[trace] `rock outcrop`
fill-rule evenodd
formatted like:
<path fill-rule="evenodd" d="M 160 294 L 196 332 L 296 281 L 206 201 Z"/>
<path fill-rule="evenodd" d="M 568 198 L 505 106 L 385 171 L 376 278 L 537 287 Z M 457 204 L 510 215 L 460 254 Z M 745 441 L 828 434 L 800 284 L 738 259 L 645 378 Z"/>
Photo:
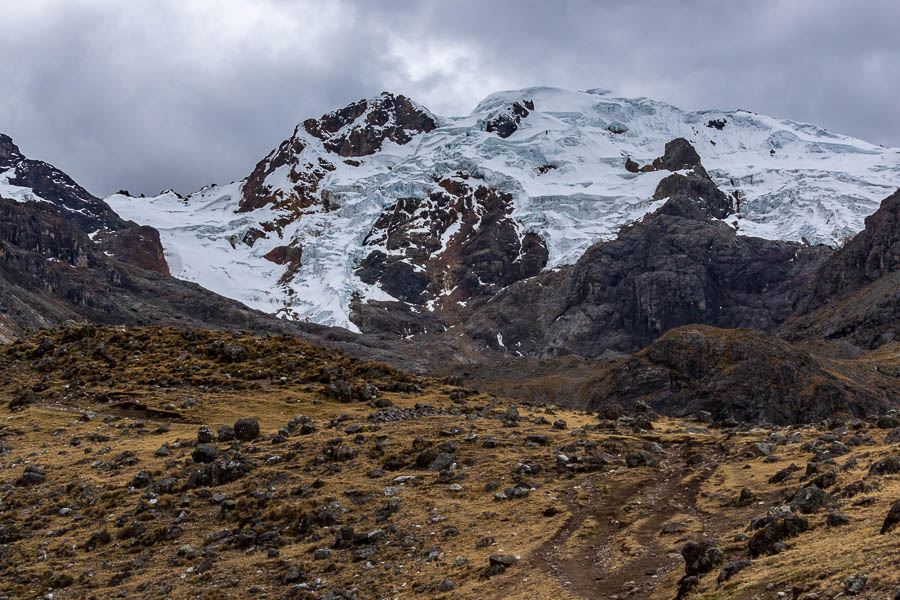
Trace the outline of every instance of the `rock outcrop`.
<path fill-rule="evenodd" d="M 673 172 L 685 170 L 690 170 L 697 175 L 708 178 L 708 174 L 702 165 L 700 156 L 690 142 L 684 138 L 676 138 L 665 144 L 663 155 L 655 159 L 649 164 L 641 166 L 628 156 L 625 165 L 627 171 L 634 173 L 643 173 L 664 170 Z"/>
<path fill-rule="evenodd" d="M 866 228 L 856 236 L 824 263 L 799 294 L 792 317 L 778 332 L 788 339 L 815 338 L 841 339 L 866 349 L 872 349 L 900 339 L 900 190 L 884 200 L 879 209 L 865 220 Z"/>
<path fill-rule="evenodd" d="M 614 241 L 595 244 L 573 265 L 510 286 L 472 314 L 465 324 L 467 332 L 487 346 L 498 347 L 498 334 L 509 351 L 538 356 L 573 354 L 594 358 L 608 351 L 634 352 L 672 328 L 697 322 L 727 328 L 750 327 L 769 332 L 789 316 L 799 288 L 831 252 L 828 248 L 739 236 L 730 226 L 712 219 L 726 209 L 727 199 L 710 180 L 698 175 L 673 174 L 660 182 L 656 196 L 668 198 L 664 205 L 638 223 L 624 227 Z"/>
<path fill-rule="evenodd" d="M 532 100 L 524 100 L 521 102 L 515 101 L 509 105 L 502 108 L 491 118 L 485 120 L 483 125 L 485 131 L 495 133 L 502 138 L 508 138 L 517 130 L 523 119 L 536 109 Z"/>
<path fill-rule="evenodd" d="M 277 225 L 282 226 L 305 211 L 320 209 L 330 210 L 329 198 L 321 193 L 320 183 L 327 174 L 335 169 L 335 162 L 343 158 L 345 163 L 354 165 L 353 157 L 369 156 L 379 151 L 386 140 L 401 145 L 409 143 L 415 134 L 432 131 L 437 125 L 433 116 L 404 96 L 385 92 L 371 100 L 364 99 L 327 114 L 318 119 L 308 119 L 296 127 L 291 138 L 284 141 L 266 157 L 258 163 L 243 186 L 239 211 L 246 212 L 267 206 L 277 209 L 288 209 L 289 217 L 279 221 Z M 287 181 L 269 179 L 273 174 L 283 172 L 287 175 Z M 310 147 L 312 143 L 320 143 L 324 153 Z"/>
<path fill-rule="evenodd" d="M 85 234 L 89 234 L 87 244 L 97 246 L 120 260 L 138 265 L 143 268 L 161 273 L 169 273 L 158 232 L 150 226 L 141 226 L 121 218 L 102 200 L 93 196 L 63 172 L 48 163 L 26 158 L 8 136 L 0 134 L 0 181 L 18 191 L 12 200 L 36 206 L 39 210 L 34 213 L 16 211 L 12 204 L 3 204 L 3 239 L 7 242 L 27 248 L 46 246 L 50 250 L 60 250 L 66 244 L 65 235 L 63 240 L 56 239 L 51 231 L 42 231 L 21 220 L 32 218 L 36 214 L 55 214 Z M 86 248 L 72 248 L 72 265 L 82 260 Z M 0 199 L 5 194 L 0 188 Z"/>
<path fill-rule="evenodd" d="M 86 233 L 104 229 L 115 230 L 125 227 L 129 224 L 122 219 L 103 201 L 95 197 L 60 170 L 45 162 L 26 158 L 9 136 L 0 133 L 0 181 L 27 190 L 25 194 L 15 199 L 25 201 L 35 201 L 53 205 L 57 214 L 62 214 Z"/>
<path fill-rule="evenodd" d="M 525 232 L 511 216 L 513 204 L 511 195 L 490 188 L 466 175 L 459 174 L 441 180 L 438 185 L 440 190 L 423 199 L 412 198 L 402 199 L 384 211 L 366 238 L 364 245 L 375 248 L 362 262 L 356 272 L 362 281 L 378 285 L 391 296 L 410 304 L 423 304 L 440 296 L 445 305 L 467 301 L 473 297 L 490 295 L 515 282 L 539 274 L 547 263 L 547 246 L 537 234 Z"/>
<path fill-rule="evenodd" d="M 359 157 L 373 154 L 381 149 L 383 143 L 388 140 L 401 145 L 407 144 L 415 134 L 432 131 L 438 125 L 432 115 L 404 96 L 383 92 L 380 96 L 371 101 L 363 99 L 344 108 L 324 115 L 319 119 L 307 119 L 303 124 L 304 129 L 311 135 L 323 141 L 325 149 L 342 157 Z"/>

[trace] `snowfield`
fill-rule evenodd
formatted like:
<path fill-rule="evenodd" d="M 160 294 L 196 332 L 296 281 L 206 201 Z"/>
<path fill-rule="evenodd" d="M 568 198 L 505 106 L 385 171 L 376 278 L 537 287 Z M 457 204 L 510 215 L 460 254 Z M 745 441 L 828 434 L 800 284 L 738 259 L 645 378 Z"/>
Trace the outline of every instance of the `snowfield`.
<path fill-rule="evenodd" d="M 705 168 L 723 191 L 741 196 L 740 212 L 725 219 L 744 235 L 836 245 L 862 229 L 864 218 L 876 210 L 881 200 L 900 187 L 900 149 L 886 148 L 803 124 L 742 111 L 687 111 L 647 98 L 617 98 L 602 90 L 579 92 L 540 87 L 491 94 L 467 117 L 435 118 L 439 127 L 428 133 L 415 134 L 405 146 L 387 141 L 376 154 L 357 158 L 358 167 L 327 151 L 320 140 L 298 127 L 293 137 L 304 145 L 298 159 L 304 164 L 324 159 L 335 166 L 318 185 L 332 210 L 315 205 L 297 219 L 249 245 L 240 240 L 247 231 L 279 218 L 278 212 L 268 207 L 245 213 L 236 212 L 244 181 L 204 188 L 184 198 L 170 191 L 147 199 L 114 194 L 105 200 L 124 218 L 156 227 L 160 233 L 172 274 L 266 312 L 357 330 L 349 320 L 349 302 L 354 293 L 369 299 L 392 299 L 384 291 L 361 282 L 353 273 L 356 264 L 373 249 L 362 244 L 382 210 L 404 197 L 423 197 L 436 190 L 436 180 L 461 172 L 514 196 L 514 217 L 525 230 L 539 233 L 549 245 L 549 269 L 576 261 L 592 243 L 613 238 L 620 227 L 656 209 L 651 197 L 658 183 L 669 172 L 629 173 L 623 165 L 627 156 L 643 164 L 661 155 L 666 142 L 681 136 L 689 140 L 700 154 Z M 535 107 L 507 139 L 485 131 L 487 122 L 528 99 Z M 294 242 L 302 247 L 302 268 L 289 282 L 280 281 L 287 269 L 262 257 L 274 248 Z M 266 186 L 291 192 L 288 169 L 277 169 L 266 178 Z"/>

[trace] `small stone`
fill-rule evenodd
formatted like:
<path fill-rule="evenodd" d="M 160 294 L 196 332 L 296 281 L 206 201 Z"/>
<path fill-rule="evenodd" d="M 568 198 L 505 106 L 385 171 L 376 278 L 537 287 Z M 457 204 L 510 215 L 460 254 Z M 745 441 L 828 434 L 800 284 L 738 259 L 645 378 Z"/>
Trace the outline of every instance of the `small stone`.
<path fill-rule="evenodd" d="M 519 557 L 514 555 L 494 554 L 489 557 L 489 562 L 491 566 L 501 566 L 506 568 L 510 567 L 514 565 L 519 561 Z"/>
<path fill-rule="evenodd" d="M 24 470 L 21 480 L 23 485 L 28 486 L 38 485 L 42 483 L 46 480 L 46 473 L 41 469 L 33 465 L 29 465 Z"/>
<path fill-rule="evenodd" d="M 204 425 L 198 429 L 197 440 L 198 444 L 206 444 L 211 443 L 215 441 L 215 437 L 212 431 L 208 427 Z"/>
<path fill-rule="evenodd" d="M 826 521 L 829 526 L 834 527 L 839 526 L 846 525 L 850 523 L 850 517 L 844 513 L 836 512 L 830 512 L 826 517 Z"/>
<path fill-rule="evenodd" d="M 860 594 L 865 590 L 867 583 L 867 576 L 863 574 L 857 574 L 846 577 L 844 588 L 845 593 L 855 596 Z"/>

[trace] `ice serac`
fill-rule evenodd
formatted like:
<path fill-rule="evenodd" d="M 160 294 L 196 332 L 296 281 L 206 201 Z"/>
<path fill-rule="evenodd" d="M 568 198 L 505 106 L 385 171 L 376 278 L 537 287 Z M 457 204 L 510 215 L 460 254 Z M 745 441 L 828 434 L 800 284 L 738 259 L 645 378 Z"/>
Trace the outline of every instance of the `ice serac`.
<path fill-rule="evenodd" d="M 771 240 L 836 245 L 863 229 L 863 221 L 900 183 L 900 152 L 803 124 L 742 111 L 687 111 L 647 98 L 620 98 L 601 90 L 582 92 L 537 87 L 488 95 L 467 117 L 440 118 L 405 97 L 383 94 L 297 125 L 292 135 L 261 161 L 246 179 L 226 186 L 210 186 L 183 199 L 168 193 L 148 200 L 116 196 L 107 200 L 120 214 L 158 229 L 174 274 L 259 309 L 293 318 L 357 329 L 359 323 L 380 321 L 368 307 L 412 305 L 387 328 L 394 333 L 431 330 L 447 311 L 473 303 L 449 283 L 459 278 L 453 266 L 469 264 L 456 258 L 467 228 L 486 238 L 498 236 L 496 263 L 513 274 L 478 284 L 485 292 L 529 275 L 546 247 L 546 270 L 576 263 L 595 242 L 613 240 L 620 228 L 656 210 L 673 194 L 693 193 L 709 216 L 746 235 Z M 455 198 L 440 182 L 456 181 L 503 199 L 502 227 L 472 227 L 484 206 Z M 452 210 L 463 211 L 457 221 L 447 220 Z M 524 248 L 522 260 L 505 258 Z"/>

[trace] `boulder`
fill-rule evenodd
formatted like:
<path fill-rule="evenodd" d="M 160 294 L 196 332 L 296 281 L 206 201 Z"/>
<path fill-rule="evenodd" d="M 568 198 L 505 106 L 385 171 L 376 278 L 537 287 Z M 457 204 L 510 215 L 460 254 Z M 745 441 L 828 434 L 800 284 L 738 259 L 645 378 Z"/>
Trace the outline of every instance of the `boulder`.
<path fill-rule="evenodd" d="M 207 443 L 202 443 L 197 446 L 192 453 L 192 457 L 195 462 L 203 464 L 210 463 L 217 459 L 220 454 L 219 448 L 215 444 Z"/>
<path fill-rule="evenodd" d="M 258 421 L 253 418 L 242 418 L 235 422 L 233 429 L 236 439 L 243 441 L 251 441 L 257 438 L 260 433 L 260 429 Z"/>
<path fill-rule="evenodd" d="M 682 548 L 681 553 L 685 561 L 685 573 L 688 577 L 692 575 L 699 576 L 705 574 L 711 571 L 714 567 L 722 562 L 724 556 L 723 552 L 714 541 L 708 540 L 703 540 L 698 542 L 690 542 Z"/>

